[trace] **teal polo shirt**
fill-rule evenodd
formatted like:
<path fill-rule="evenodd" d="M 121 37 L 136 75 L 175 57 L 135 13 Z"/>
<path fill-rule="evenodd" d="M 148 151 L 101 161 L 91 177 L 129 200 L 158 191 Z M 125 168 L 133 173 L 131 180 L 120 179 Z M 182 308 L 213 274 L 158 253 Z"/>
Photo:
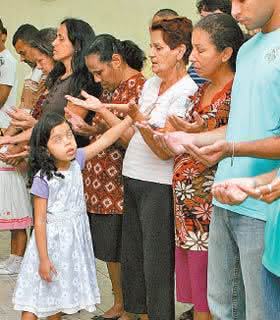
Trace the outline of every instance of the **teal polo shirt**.
<path fill-rule="evenodd" d="M 238 142 L 247 141 L 252 141 L 267 138 L 280 133 L 280 129 L 277 131 L 273 130 L 280 124 L 280 29 L 266 34 L 260 32 L 241 47 L 237 59 L 237 68 L 232 93 L 231 107 L 228 126 L 225 140 Z M 280 166 L 280 160 L 261 159 L 245 157 L 235 157 L 232 167 L 230 158 L 223 159 L 219 164 L 215 179 L 216 183 L 227 179 L 243 177 L 249 177 L 256 176 L 271 171 Z M 268 205 L 252 198 L 249 198 L 240 205 L 233 206 L 222 204 L 215 200 L 213 201 L 214 205 L 230 210 L 239 214 L 258 219 L 266 220 L 268 213 L 278 204 Z"/>

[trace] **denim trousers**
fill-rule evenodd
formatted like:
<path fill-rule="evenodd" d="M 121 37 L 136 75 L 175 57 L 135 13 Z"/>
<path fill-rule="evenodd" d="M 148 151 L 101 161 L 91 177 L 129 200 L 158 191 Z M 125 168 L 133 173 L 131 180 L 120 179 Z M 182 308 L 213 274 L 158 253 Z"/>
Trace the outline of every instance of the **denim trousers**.
<path fill-rule="evenodd" d="M 210 310 L 215 320 L 264 320 L 264 308 L 262 296 L 261 281 L 261 270 L 262 266 L 261 262 L 264 244 L 264 234 L 265 222 L 260 220 L 241 215 L 219 207 L 215 206 L 210 226 L 209 242 L 208 271 L 208 301 Z"/>
<path fill-rule="evenodd" d="M 277 276 L 272 273 L 263 266 L 262 269 L 262 280 L 263 296 L 265 315 L 265 320 L 280 320 L 280 277 Z"/>

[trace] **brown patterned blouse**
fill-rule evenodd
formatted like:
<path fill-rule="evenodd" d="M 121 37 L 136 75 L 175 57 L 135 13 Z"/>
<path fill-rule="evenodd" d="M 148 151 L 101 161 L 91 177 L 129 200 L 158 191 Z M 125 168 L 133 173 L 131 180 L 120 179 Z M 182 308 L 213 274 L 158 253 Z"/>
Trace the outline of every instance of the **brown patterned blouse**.
<path fill-rule="evenodd" d="M 85 195 L 87 206 L 87 210 L 89 213 L 102 214 L 122 214 L 123 210 L 123 194 L 122 171 L 122 164 L 125 151 L 117 142 L 86 163 L 85 168 L 83 172 Z M 132 98 L 138 101 L 145 79 L 140 72 L 129 79 L 121 83 L 117 89 L 111 94 L 104 90 L 100 100 L 105 103 L 124 104 L 129 102 Z M 116 111 L 113 113 L 120 118 L 124 118 L 124 114 Z M 100 118 L 96 116 L 93 121 L 97 123 Z M 99 137 L 97 136 L 91 141 L 95 141 Z"/>
<path fill-rule="evenodd" d="M 208 237 L 210 220 L 213 208 L 211 190 L 217 166 L 210 168 L 195 160 L 187 154 L 182 154 L 175 158 L 173 181 L 174 202 L 175 210 L 176 238 L 176 246 L 195 251 L 208 251 Z M 201 101 L 204 93 L 209 83 L 203 85 L 192 98 L 193 102 L 191 106 L 187 111 L 186 118 L 191 118 L 194 110 L 206 121 L 206 130 L 209 131 L 227 124 L 230 109 L 232 81 L 230 81 L 223 90 L 217 93 L 212 100 L 211 104 L 206 106 L 201 106 Z"/>

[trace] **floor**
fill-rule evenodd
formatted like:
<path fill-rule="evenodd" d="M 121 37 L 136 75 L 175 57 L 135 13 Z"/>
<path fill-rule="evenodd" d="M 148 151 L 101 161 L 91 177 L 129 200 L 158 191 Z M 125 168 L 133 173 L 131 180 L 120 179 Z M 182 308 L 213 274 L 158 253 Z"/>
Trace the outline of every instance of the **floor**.
<path fill-rule="evenodd" d="M 90 320 L 93 315 L 97 315 L 101 314 L 110 307 L 111 307 L 113 299 L 111 286 L 107 271 L 106 266 L 102 261 L 97 260 L 97 273 L 98 281 L 101 292 L 101 304 L 97 306 L 97 309 L 95 313 L 89 313 L 82 310 L 80 313 L 69 316 L 64 316 L 63 319 L 68 320 Z M 0 320 L 20 320 L 20 313 L 14 311 L 12 305 L 11 300 L 16 280 L 16 276 L 6 276 L 0 275 Z M 8 232 L 0 231 L 0 260 L 4 259 L 9 255 L 9 251 L 10 233 Z M 176 306 L 176 318 L 185 310 L 189 309 L 189 306 L 177 303 Z"/>

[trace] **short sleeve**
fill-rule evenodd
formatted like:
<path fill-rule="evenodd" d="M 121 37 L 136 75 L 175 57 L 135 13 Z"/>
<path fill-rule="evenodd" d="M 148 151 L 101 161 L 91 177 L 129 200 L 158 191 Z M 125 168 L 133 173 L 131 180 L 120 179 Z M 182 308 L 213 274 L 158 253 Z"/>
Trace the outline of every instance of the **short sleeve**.
<path fill-rule="evenodd" d="M 16 78 L 16 63 L 0 55 L 0 85 L 5 85 L 12 86 L 12 88 L 15 84 Z"/>
<path fill-rule="evenodd" d="M 30 193 L 34 195 L 45 199 L 48 199 L 49 195 L 49 187 L 47 182 L 42 178 L 38 176 L 35 176 L 33 180 L 33 181 Z"/>
<path fill-rule="evenodd" d="M 85 156 L 85 152 L 84 148 L 80 148 L 78 149 L 77 150 L 76 156 L 76 160 L 79 164 L 82 171 L 83 170 L 85 166 L 85 160 L 86 162 Z"/>

